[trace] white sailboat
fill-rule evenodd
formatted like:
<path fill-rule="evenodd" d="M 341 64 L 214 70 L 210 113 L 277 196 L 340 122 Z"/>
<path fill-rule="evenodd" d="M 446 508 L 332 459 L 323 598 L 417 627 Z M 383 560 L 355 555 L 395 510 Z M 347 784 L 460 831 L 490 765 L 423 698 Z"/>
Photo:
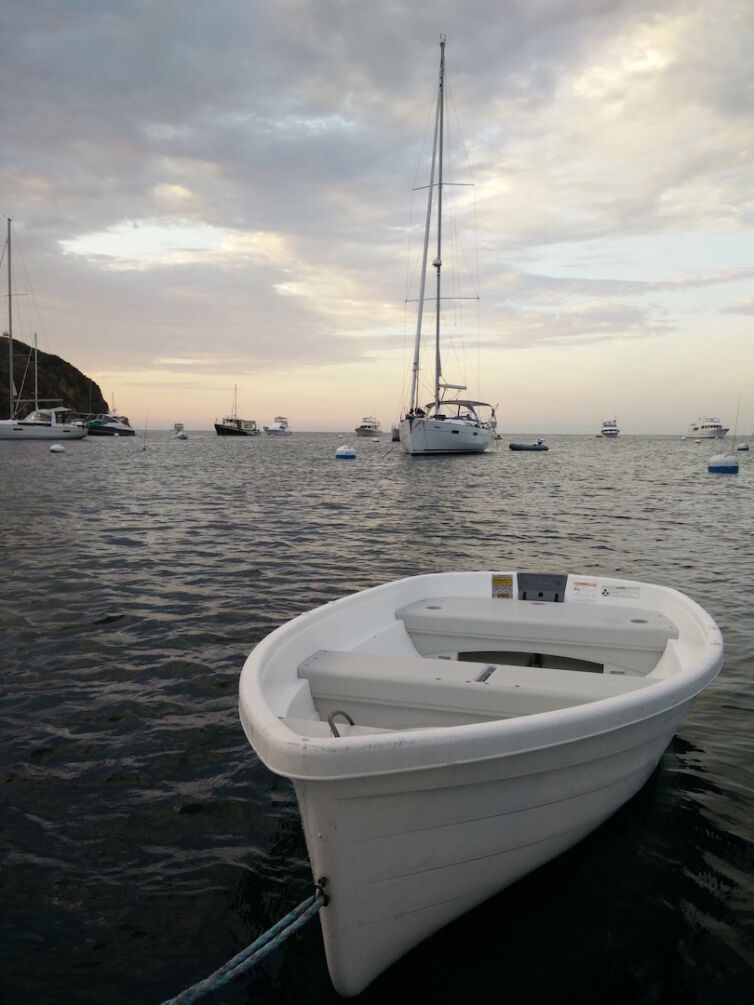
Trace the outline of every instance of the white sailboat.
<path fill-rule="evenodd" d="M 82 421 L 64 421 L 62 415 L 69 410 L 63 407 L 40 408 L 40 401 L 37 390 L 37 357 L 35 336 L 34 368 L 35 376 L 34 410 L 22 418 L 17 415 L 19 405 L 31 403 L 31 399 L 22 399 L 16 395 L 13 370 L 13 334 L 11 240 L 11 219 L 7 218 L 7 229 L 8 323 L 9 367 L 8 373 L 9 389 L 9 418 L 0 420 L 0 440 L 69 440 L 82 439 L 87 436 L 87 428 Z"/>
<path fill-rule="evenodd" d="M 400 423 L 400 441 L 405 451 L 411 455 L 432 454 L 477 453 L 487 449 L 494 435 L 494 407 L 487 403 L 458 396 L 467 386 L 447 383 L 443 378 L 440 347 L 442 244 L 443 164 L 445 70 L 445 40 L 442 36 L 438 88 L 423 251 L 409 410 Z M 424 299 L 429 245 L 433 222 L 433 203 L 435 192 L 437 197 L 434 225 L 436 240 L 436 255 L 432 263 L 436 276 L 435 371 L 434 400 L 423 407 L 419 399 L 419 370 Z"/>

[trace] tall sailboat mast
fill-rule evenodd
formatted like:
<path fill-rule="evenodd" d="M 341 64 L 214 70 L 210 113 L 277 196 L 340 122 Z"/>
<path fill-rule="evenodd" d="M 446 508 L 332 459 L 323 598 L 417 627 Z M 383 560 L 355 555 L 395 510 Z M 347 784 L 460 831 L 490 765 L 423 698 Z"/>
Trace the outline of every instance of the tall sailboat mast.
<path fill-rule="evenodd" d="M 39 409 L 38 388 L 38 344 L 37 346 L 38 338 L 36 331 L 34 337 L 34 392 L 35 410 Z"/>
<path fill-rule="evenodd" d="M 7 246 L 8 296 L 8 329 L 9 351 L 9 392 L 10 412 L 9 417 L 12 421 L 15 415 L 15 393 L 13 369 L 13 350 L 12 327 L 12 281 L 11 258 L 11 218 L 7 218 Z"/>
<path fill-rule="evenodd" d="M 442 210 L 443 188 L 443 150 L 444 128 L 444 60 L 445 36 L 441 36 L 440 46 L 441 50 L 440 75 L 438 99 L 439 113 L 439 157 L 437 215 L 437 252 L 433 264 L 436 270 L 436 306 L 435 401 L 435 415 L 439 411 L 440 397 L 441 364 L 440 345 L 440 324 L 442 245 Z"/>
<path fill-rule="evenodd" d="M 413 359 L 410 407 L 409 412 L 413 413 L 418 402 L 418 385 L 420 348 L 429 241 L 431 224 L 435 171 L 438 146 L 438 138 L 442 113 L 444 65 L 444 56 L 445 36 L 441 36 L 441 47 L 440 78 L 439 83 L 436 110 L 430 178 L 429 182 L 422 263 L 417 318 L 414 359 Z"/>

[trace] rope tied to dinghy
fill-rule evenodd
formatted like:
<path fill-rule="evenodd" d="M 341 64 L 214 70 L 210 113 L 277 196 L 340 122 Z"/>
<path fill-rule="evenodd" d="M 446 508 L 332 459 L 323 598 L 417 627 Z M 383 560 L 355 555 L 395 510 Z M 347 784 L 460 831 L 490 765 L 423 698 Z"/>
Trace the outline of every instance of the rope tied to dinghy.
<path fill-rule="evenodd" d="M 190 1005 L 205 995 L 218 989 L 249 970 L 316 915 L 321 908 L 329 903 L 329 897 L 323 889 L 327 884 L 327 879 L 323 877 L 315 883 L 315 893 L 305 900 L 243 950 L 208 977 L 185 990 L 175 997 L 165 1000 L 161 1005 Z"/>

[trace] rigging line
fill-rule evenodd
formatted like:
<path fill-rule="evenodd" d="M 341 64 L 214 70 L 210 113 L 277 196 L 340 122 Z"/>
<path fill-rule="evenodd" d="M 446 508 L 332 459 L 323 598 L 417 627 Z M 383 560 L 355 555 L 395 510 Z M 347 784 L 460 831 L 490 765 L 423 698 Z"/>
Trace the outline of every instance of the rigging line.
<path fill-rule="evenodd" d="M 28 292 L 22 293 L 17 292 L 13 294 L 16 301 L 23 297 L 29 297 L 31 305 L 30 313 L 32 316 L 30 325 L 29 318 L 24 310 L 23 303 L 18 304 L 18 327 L 23 331 L 26 326 L 35 330 L 38 336 L 38 342 L 46 343 L 45 329 L 34 289 L 27 266 L 23 245 L 15 231 L 14 236 L 14 279 L 18 274 L 18 267 L 17 263 L 19 258 L 21 263 L 21 276 L 23 284 Z M 36 318 L 36 325 L 33 323 Z"/>
<path fill-rule="evenodd" d="M 450 88 L 447 95 L 451 110 L 450 120 L 448 124 L 448 132 L 452 131 L 453 141 L 450 145 L 451 172 L 455 177 L 458 161 L 462 162 L 462 169 L 472 180 L 468 182 L 459 182 L 454 178 L 452 184 L 456 187 L 465 187 L 476 189 L 476 182 L 467 147 L 463 134 L 453 92 Z M 476 263 L 474 267 L 469 261 L 465 244 L 458 238 L 456 247 L 465 267 L 465 273 L 478 295 L 479 291 L 478 248 L 478 222 L 476 216 L 476 200 L 474 192 L 471 197 L 471 206 L 474 218 L 474 243 L 476 254 Z M 459 147 L 463 154 L 462 158 L 458 156 Z M 455 129 L 459 135 L 457 140 Z M 457 220 L 457 210 L 454 206 Z M 461 273 L 459 268 L 459 278 Z"/>
<path fill-rule="evenodd" d="M 476 180 L 474 171 L 452 87 L 447 88 L 447 97 L 450 113 L 448 117 L 455 141 L 451 147 L 454 158 L 453 163 L 454 167 L 457 160 L 462 160 L 464 169 L 471 181 L 467 186 L 474 189 L 470 201 L 471 210 L 473 217 L 473 236 L 472 261 L 468 256 L 465 244 L 459 240 L 456 245 L 464 266 L 464 275 L 470 280 L 475 296 L 467 298 L 477 300 L 474 314 L 475 318 L 476 378 L 476 386 L 481 390 L 480 322 L 481 318 L 480 291 L 479 240 L 478 206 L 476 196 Z M 459 261 L 458 277 L 460 282 L 461 269 Z M 460 149 L 462 157 L 458 158 L 457 153 Z"/>
<path fill-rule="evenodd" d="M 411 244 L 414 221 L 414 196 L 412 191 L 409 206 L 409 217 L 408 226 L 405 237 L 405 255 L 406 269 L 404 295 L 403 328 L 403 348 L 400 390 L 400 399 L 398 405 L 398 418 L 400 423 L 407 399 L 407 367 L 406 363 L 408 342 L 408 294 L 412 278 L 411 269 Z"/>
<path fill-rule="evenodd" d="M 450 301 L 479 300 L 479 296 L 462 296 L 452 295 L 447 297 L 440 297 L 440 301 Z M 424 303 L 436 303 L 437 299 L 435 296 L 423 297 Z M 418 303 L 419 299 L 417 298 L 408 300 L 405 303 Z"/>

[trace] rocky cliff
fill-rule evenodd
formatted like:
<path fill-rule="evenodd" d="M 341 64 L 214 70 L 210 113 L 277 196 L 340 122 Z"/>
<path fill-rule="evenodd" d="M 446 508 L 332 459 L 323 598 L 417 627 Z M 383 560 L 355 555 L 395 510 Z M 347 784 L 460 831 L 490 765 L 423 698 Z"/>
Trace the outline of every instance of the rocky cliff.
<path fill-rule="evenodd" d="M 97 384 L 75 367 L 58 356 L 39 350 L 38 355 L 38 396 L 41 407 L 62 405 L 80 414 L 109 412 L 108 406 Z M 18 414 L 24 414 L 34 407 L 34 351 L 32 347 L 14 338 L 13 343 L 13 373 L 17 396 L 28 402 L 18 408 Z M 4 333 L 0 338 L 0 418 L 9 418 L 9 372 L 8 338 Z M 63 399 L 51 402 L 42 399 Z"/>

